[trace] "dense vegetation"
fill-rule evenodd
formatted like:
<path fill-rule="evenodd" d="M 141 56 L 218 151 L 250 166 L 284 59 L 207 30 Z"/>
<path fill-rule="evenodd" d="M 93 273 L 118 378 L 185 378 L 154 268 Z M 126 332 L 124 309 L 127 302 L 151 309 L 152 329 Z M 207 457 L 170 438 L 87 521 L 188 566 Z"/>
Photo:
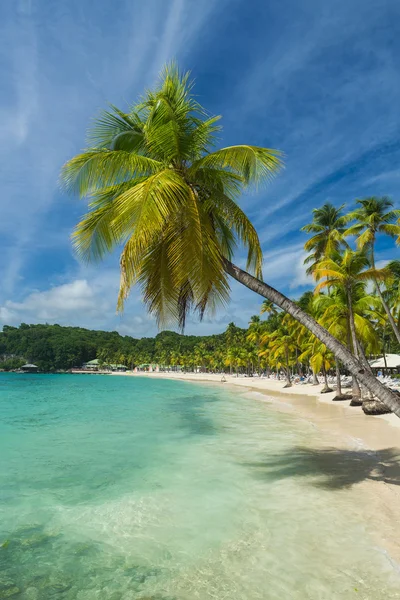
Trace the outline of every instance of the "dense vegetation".
<path fill-rule="evenodd" d="M 26 362 L 32 362 L 45 371 L 65 370 L 96 358 L 108 363 L 121 363 L 131 367 L 143 363 L 159 362 L 163 364 L 176 363 L 176 356 L 193 354 L 197 346 L 205 346 L 210 353 L 225 342 L 225 334 L 201 337 L 184 335 L 168 331 L 161 332 L 156 337 L 137 339 L 114 332 L 88 330 L 83 328 L 44 324 L 30 325 L 22 323 L 19 327 L 4 326 L 0 338 L 0 368 L 5 370 L 16 369 Z M 234 331 L 243 331 L 233 326 Z"/>
<path fill-rule="evenodd" d="M 145 363 L 156 363 L 167 367 L 179 365 L 186 369 L 198 368 L 213 371 L 284 373 L 288 386 L 294 374 L 321 373 L 324 378 L 331 369 L 343 372 L 343 367 L 330 350 L 304 327 L 270 301 L 265 299 L 260 308 L 261 317 L 256 314 L 251 318 L 248 329 L 241 329 L 231 323 L 223 334 L 199 337 L 184 335 L 169 331 L 163 331 L 153 338 L 137 339 L 114 332 L 94 331 L 76 327 L 64 327 L 57 325 L 32 325 L 22 324 L 18 327 L 5 326 L 0 334 L 0 367 L 6 370 L 18 368 L 25 361 L 33 362 L 45 371 L 65 370 L 96 358 L 105 363 L 121 363 L 131 367 Z M 316 281 L 315 290 L 304 293 L 296 304 L 322 324 L 338 339 L 345 341 L 352 352 L 368 367 L 367 359 L 371 356 L 400 351 L 399 335 L 400 315 L 400 261 L 393 260 L 380 270 L 375 267 L 374 255 L 376 236 L 382 234 L 396 239 L 400 234 L 400 228 L 397 224 L 398 215 L 388 198 L 369 198 L 357 201 L 357 209 L 345 214 L 342 207 L 336 208 L 328 203 L 314 211 L 312 222 L 302 229 L 312 236 L 306 243 L 308 271 Z M 353 391 L 353 403 L 361 402 L 361 388 L 354 379 Z M 349 245 L 352 238 L 354 249 Z"/>

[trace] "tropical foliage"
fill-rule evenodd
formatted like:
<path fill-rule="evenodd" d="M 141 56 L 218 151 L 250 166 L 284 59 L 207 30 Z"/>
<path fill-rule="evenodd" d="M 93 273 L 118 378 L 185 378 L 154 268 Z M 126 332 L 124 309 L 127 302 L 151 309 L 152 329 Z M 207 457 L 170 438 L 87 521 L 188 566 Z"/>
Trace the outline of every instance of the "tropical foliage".
<path fill-rule="evenodd" d="M 181 75 L 174 65 L 166 68 L 156 89 L 147 93 L 141 102 L 125 113 L 113 106 L 99 117 L 89 133 L 90 147 L 72 159 L 63 167 L 62 180 L 67 190 L 89 198 L 89 212 L 77 226 L 73 236 L 77 253 L 85 260 L 99 259 L 119 245 L 124 246 L 120 257 L 121 283 L 118 306 L 121 310 L 131 288 L 136 282 L 142 287 L 144 301 L 161 325 L 171 322 L 184 326 L 188 311 L 193 310 L 203 316 L 206 310 L 213 311 L 217 305 L 226 303 L 229 296 L 229 286 L 223 258 L 231 259 L 236 245 L 240 244 L 247 248 L 247 268 L 257 276 L 261 276 L 262 252 L 256 231 L 236 201 L 244 189 L 262 184 L 281 168 L 280 152 L 245 144 L 214 150 L 216 135 L 220 129 L 218 116 L 210 117 L 191 93 L 189 74 Z"/>

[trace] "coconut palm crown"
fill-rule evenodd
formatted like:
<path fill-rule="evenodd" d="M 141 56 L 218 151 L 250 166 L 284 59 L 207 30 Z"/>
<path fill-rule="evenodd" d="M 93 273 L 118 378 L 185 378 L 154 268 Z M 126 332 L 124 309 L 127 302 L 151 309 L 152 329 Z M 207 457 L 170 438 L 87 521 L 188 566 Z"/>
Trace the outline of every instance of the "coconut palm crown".
<path fill-rule="evenodd" d="M 319 208 L 313 209 L 313 218 L 312 222 L 302 227 L 301 231 L 313 234 L 311 238 L 306 242 L 304 247 L 306 251 L 312 253 L 305 259 L 305 263 L 311 263 L 307 270 L 307 274 L 312 274 L 315 270 L 318 263 L 322 258 L 329 258 L 334 253 L 338 252 L 341 246 L 348 246 L 342 237 L 345 231 L 346 218 L 342 212 L 344 205 L 337 207 L 328 202 Z"/>
<path fill-rule="evenodd" d="M 89 211 L 75 228 L 73 239 L 77 254 L 86 261 L 100 260 L 117 247 L 123 247 L 120 259 L 121 278 L 118 306 L 120 311 L 133 285 L 141 285 L 145 303 L 161 325 L 177 321 L 183 328 L 188 311 L 195 310 L 202 316 L 205 312 L 228 300 L 229 286 L 222 260 L 231 258 L 238 243 L 247 249 L 247 269 L 261 278 L 262 254 L 257 232 L 236 201 L 245 188 L 265 183 L 280 169 L 282 163 L 280 151 L 248 145 L 232 146 L 214 150 L 220 116 L 210 117 L 193 96 L 189 73 L 181 74 L 174 64 L 163 70 L 159 85 L 126 113 L 113 106 L 95 121 L 88 137 L 90 146 L 65 164 L 61 177 L 65 189 L 89 199 Z"/>
<path fill-rule="evenodd" d="M 345 233 L 348 236 L 357 236 L 357 247 L 361 250 L 367 247 L 372 254 L 372 262 L 374 262 L 373 254 L 376 237 L 379 233 L 384 234 L 396 239 L 396 244 L 400 245 L 400 225 L 398 221 L 400 217 L 400 209 L 393 209 L 393 201 L 389 198 L 385 196 L 383 197 L 370 197 L 357 200 L 358 207 L 347 215 L 347 220 L 356 222 L 349 227 Z"/>
<path fill-rule="evenodd" d="M 355 223 L 349 227 L 345 234 L 349 236 L 356 236 L 357 247 L 361 250 L 365 250 L 368 254 L 372 269 L 375 267 L 375 245 L 377 234 L 383 234 L 396 239 L 396 244 L 400 245 L 400 209 L 393 209 L 393 201 L 389 198 L 385 196 L 383 197 L 371 197 L 357 200 L 358 207 L 347 216 L 349 220 L 355 221 Z M 380 288 L 379 282 L 376 278 L 375 283 L 377 292 L 381 300 L 384 309 L 397 340 L 400 344 L 400 330 L 396 324 L 385 297 Z"/>

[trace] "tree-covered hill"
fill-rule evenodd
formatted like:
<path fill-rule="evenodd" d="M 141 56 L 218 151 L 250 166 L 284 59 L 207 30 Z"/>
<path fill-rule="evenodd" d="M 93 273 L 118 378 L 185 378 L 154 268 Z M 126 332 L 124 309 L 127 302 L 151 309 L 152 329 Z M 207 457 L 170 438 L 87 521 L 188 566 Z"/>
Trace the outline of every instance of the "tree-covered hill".
<path fill-rule="evenodd" d="M 189 353 L 200 344 L 204 344 L 208 351 L 213 350 L 223 343 L 225 334 L 202 337 L 182 335 L 172 331 L 163 331 L 153 338 L 136 339 L 129 336 L 122 336 L 117 332 L 90 330 L 78 327 L 68 327 L 44 324 L 30 325 L 22 323 L 19 327 L 5 326 L 0 334 L 0 367 L 7 370 L 18 367 L 25 362 L 33 362 L 45 371 L 68 369 L 98 357 L 106 362 L 119 362 L 130 366 L 147 362 L 158 362 L 169 363 L 174 355 Z"/>

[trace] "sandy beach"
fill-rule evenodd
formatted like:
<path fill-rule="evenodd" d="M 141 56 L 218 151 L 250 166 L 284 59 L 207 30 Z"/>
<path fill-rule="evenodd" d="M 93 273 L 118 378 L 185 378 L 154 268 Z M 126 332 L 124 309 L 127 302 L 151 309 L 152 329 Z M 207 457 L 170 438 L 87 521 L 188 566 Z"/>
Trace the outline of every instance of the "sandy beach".
<path fill-rule="evenodd" d="M 332 402 L 337 392 L 321 394 L 323 385 L 299 384 L 285 389 L 285 381 L 265 378 L 225 375 L 225 383 L 221 382 L 222 375 L 209 373 L 149 372 L 134 373 L 130 372 L 113 372 L 112 375 L 121 376 L 164 378 L 202 383 L 210 383 L 220 386 L 240 388 L 242 392 L 258 392 L 258 400 L 275 403 L 279 409 L 296 411 L 300 414 L 327 426 L 331 429 L 363 439 L 373 449 L 378 450 L 391 442 L 400 448 L 400 419 L 392 414 L 373 416 L 366 416 L 359 407 L 351 407 L 349 401 Z"/>
<path fill-rule="evenodd" d="M 316 452 L 317 469 L 328 477 L 334 474 L 345 479 L 344 485 L 350 493 L 361 492 L 366 513 L 373 515 L 371 522 L 366 524 L 379 545 L 400 565 L 400 541 L 398 533 L 398 508 L 400 499 L 400 420 L 394 415 L 366 416 L 359 407 L 349 407 L 349 401 L 331 402 L 336 393 L 319 394 L 323 385 L 294 385 L 290 388 L 284 388 L 285 382 L 264 378 L 250 378 L 225 375 L 226 383 L 221 383 L 221 374 L 165 373 L 131 373 L 112 373 L 117 376 L 147 377 L 161 379 L 165 378 L 186 381 L 192 381 L 206 385 L 223 386 L 233 392 L 243 394 L 250 401 L 264 402 L 268 405 L 272 404 L 275 410 L 288 412 L 311 423 L 325 434 L 326 444 Z M 351 477 L 349 477 L 349 464 L 352 464 Z"/>

